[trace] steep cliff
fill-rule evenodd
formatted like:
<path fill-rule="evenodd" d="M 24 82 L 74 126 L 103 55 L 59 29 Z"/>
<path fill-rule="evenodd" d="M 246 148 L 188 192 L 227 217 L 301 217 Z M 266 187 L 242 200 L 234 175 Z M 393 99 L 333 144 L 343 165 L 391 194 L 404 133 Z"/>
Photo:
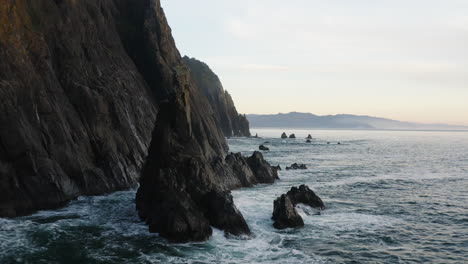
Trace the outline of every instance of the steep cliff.
<path fill-rule="evenodd" d="M 208 65 L 196 59 L 185 56 L 183 59 L 190 69 L 193 79 L 198 87 L 207 98 L 214 112 L 212 113 L 220 125 L 224 135 L 228 137 L 235 136 L 250 136 L 249 123 L 245 115 L 241 115 L 237 111 L 231 96 L 227 91 L 225 91 L 217 75 L 210 69 Z"/>
<path fill-rule="evenodd" d="M 214 110 L 177 50 L 159 0 L 15 0 L 8 0 L 0 5 L 0 120 L 0 217 L 24 215 L 42 209 L 55 208 L 80 195 L 94 195 L 128 188 L 140 182 L 136 202 L 140 217 L 148 223 L 151 231 L 157 232 L 173 241 L 203 240 L 209 237 L 212 225 L 234 235 L 249 234 L 249 228 L 234 204 L 229 189 L 261 183 L 270 183 L 279 177 L 258 152 L 248 159 L 238 154 L 227 155 L 227 145 L 216 114 L 219 109 Z M 210 97 L 220 92 L 225 99 L 229 118 L 237 115 L 232 101 L 221 88 L 210 92 Z M 249 133 L 247 124 L 229 128 L 234 135 Z"/>
<path fill-rule="evenodd" d="M 27 214 L 39 209 L 54 208 L 79 195 L 93 195 L 128 188 L 137 184 L 143 162 L 146 156 L 156 115 L 156 101 L 150 90 L 163 90 L 147 80 L 126 51 L 131 48 L 124 40 L 133 38 L 123 30 L 128 24 L 124 5 L 135 2 L 134 11 L 143 13 L 143 1 L 120 1 L 102 0 L 98 1 L 6 0 L 0 6 L 0 118 L 0 216 L 14 216 Z M 141 24 L 132 28 L 144 28 Z"/>

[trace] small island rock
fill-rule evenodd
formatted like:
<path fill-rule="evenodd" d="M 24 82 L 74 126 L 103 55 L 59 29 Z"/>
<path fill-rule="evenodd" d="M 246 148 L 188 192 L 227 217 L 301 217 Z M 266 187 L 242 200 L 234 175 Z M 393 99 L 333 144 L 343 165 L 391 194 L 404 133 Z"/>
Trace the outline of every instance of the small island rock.
<path fill-rule="evenodd" d="M 259 150 L 265 151 L 269 151 L 270 149 L 267 147 L 263 145 L 260 145 L 259 148 Z"/>

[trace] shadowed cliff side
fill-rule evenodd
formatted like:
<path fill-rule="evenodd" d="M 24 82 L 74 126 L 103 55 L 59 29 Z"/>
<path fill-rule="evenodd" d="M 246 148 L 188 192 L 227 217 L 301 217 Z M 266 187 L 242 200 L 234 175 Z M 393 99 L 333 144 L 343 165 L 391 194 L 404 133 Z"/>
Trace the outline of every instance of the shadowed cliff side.
<path fill-rule="evenodd" d="M 208 100 L 201 92 L 177 50 L 159 0 L 101 0 L 97 1 L 51 0 L 16 0 L 0 5 L 0 94 L 2 101 L 0 107 L 0 216 L 17 216 L 31 213 L 36 210 L 55 208 L 80 195 L 94 195 L 128 188 L 137 184 L 144 163 L 145 164 L 136 201 L 140 216 L 149 224 L 150 230 L 177 242 L 208 239 L 212 225 L 234 235 L 249 234 L 249 229 L 244 219 L 233 203 L 229 190 L 259 183 L 271 183 L 279 177 L 259 152 L 247 159 L 235 153 L 226 157 L 228 148 L 225 138 L 216 118 Z M 220 92 L 232 108 L 234 104 L 221 88 Z"/>
<path fill-rule="evenodd" d="M 124 2 L 136 3 L 134 9 L 142 8 L 145 1 L 119 1 L 103 0 L 99 1 L 7 0 L 0 4 L 0 131 L 0 216 L 15 216 L 28 214 L 37 210 L 57 207 L 80 195 L 94 195 L 128 188 L 137 184 L 141 167 L 146 156 L 156 115 L 156 106 L 148 84 L 127 53 L 122 41 L 125 37 L 119 33 L 117 20 L 122 18 L 121 7 Z"/>
<path fill-rule="evenodd" d="M 207 64 L 192 58 L 185 56 L 183 59 L 190 69 L 193 79 L 198 87 L 207 98 L 214 112 L 212 113 L 220 125 L 223 132 L 226 137 L 237 136 L 250 136 L 249 123 L 245 115 L 238 114 L 233 101 L 229 93 L 225 91 L 217 75 L 211 70 Z"/>

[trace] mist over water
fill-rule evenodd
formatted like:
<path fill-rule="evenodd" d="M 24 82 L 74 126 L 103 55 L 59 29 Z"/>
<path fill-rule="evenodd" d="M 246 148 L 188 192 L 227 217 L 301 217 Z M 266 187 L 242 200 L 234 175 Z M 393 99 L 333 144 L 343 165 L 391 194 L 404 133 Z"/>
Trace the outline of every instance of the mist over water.
<path fill-rule="evenodd" d="M 258 133 L 261 138 L 234 138 L 229 140 L 230 151 L 250 155 L 263 142 L 272 150 L 263 154 L 272 165 L 280 164 L 283 168 L 295 162 L 307 164 L 308 171 L 281 171 L 279 181 L 272 185 L 260 185 L 254 188 L 233 191 L 234 201 L 246 219 L 254 234 L 251 238 L 225 238 L 222 231 L 215 230 L 213 237 L 205 243 L 169 244 L 155 234 L 148 234 L 147 226 L 138 219 L 134 204 L 135 191 L 118 192 L 107 196 L 78 198 L 63 209 L 40 212 L 34 215 L 15 219 L 0 219 L 0 263 L 468 263 L 468 132 L 358 131 L 327 131 L 285 130 L 287 134 L 296 133 L 297 139 L 279 139 L 283 130 L 252 129 L 253 134 Z M 321 197 L 327 208 L 321 214 L 301 205 L 299 210 L 306 226 L 300 229 L 274 230 L 271 219 L 274 199 L 291 188 L 306 183 Z M 310 144 L 304 142 L 309 132 L 314 138 Z"/>

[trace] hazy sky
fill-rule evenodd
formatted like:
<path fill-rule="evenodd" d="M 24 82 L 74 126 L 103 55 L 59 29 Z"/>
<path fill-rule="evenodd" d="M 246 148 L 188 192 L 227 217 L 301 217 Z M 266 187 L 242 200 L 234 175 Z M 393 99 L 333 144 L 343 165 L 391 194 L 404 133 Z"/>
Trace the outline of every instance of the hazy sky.
<path fill-rule="evenodd" d="M 232 95 L 239 111 L 243 113 L 272 113 L 296 111 L 318 114 L 336 114 L 341 113 L 371 115 L 407 121 L 434 123 L 468 124 L 468 0 L 247 0 L 161 0 L 179 49 L 182 54 L 205 61 L 218 74 L 224 86 Z"/>

